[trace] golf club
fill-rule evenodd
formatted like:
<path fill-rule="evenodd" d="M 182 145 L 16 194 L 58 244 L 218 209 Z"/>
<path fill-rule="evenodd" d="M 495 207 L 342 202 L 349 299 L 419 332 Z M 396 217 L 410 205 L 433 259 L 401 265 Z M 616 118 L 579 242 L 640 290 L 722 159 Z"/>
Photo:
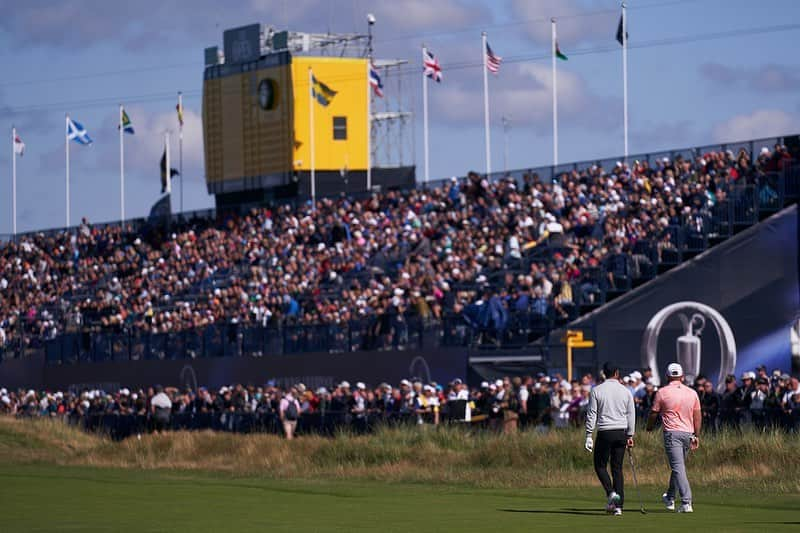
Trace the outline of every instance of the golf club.
<path fill-rule="evenodd" d="M 640 510 L 642 514 L 648 514 L 644 507 L 641 493 L 637 478 L 635 465 L 633 455 L 632 448 L 628 448 L 630 463 L 634 480 L 634 484 L 636 488 L 638 497 L 640 502 Z"/>

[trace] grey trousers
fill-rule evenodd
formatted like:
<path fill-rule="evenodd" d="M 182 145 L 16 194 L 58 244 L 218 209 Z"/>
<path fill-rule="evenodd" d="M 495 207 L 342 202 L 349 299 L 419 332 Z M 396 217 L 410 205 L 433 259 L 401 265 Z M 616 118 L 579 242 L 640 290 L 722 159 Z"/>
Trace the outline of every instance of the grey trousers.
<path fill-rule="evenodd" d="M 664 431 L 664 445 L 671 471 L 667 496 L 670 499 L 675 499 L 678 493 L 680 493 L 681 503 L 688 504 L 692 502 L 692 497 L 691 488 L 686 473 L 685 460 L 690 449 L 691 433 L 672 431 Z"/>

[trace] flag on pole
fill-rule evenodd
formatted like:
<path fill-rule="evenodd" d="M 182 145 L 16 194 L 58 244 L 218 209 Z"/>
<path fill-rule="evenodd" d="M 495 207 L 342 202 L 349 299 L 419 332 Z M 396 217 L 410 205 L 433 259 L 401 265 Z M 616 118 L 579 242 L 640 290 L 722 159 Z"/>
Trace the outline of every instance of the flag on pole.
<path fill-rule="evenodd" d="M 176 109 L 178 121 L 180 126 L 183 127 L 184 123 L 183 109 L 182 102 L 180 98 L 178 104 L 176 104 Z"/>
<path fill-rule="evenodd" d="M 423 55 L 423 59 L 424 75 L 438 82 L 441 82 L 442 76 L 442 71 L 437 59 L 434 56 L 430 50 L 425 49 Z"/>
<path fill-rule="evenodd" d="M 14 144 L 13 148 L 16 155 L 23 156 L 25 149 L 25 144 L 18 135 L 14 135 Z"/>
<path fill-rule="evenodd" d="M 557 59 L 560 59 L 565 61 L 569 60 L 567 56 L 561 52 L 557 42 L 556 41 L 555 48 L 555 55 Z"/>
<path fill-rule="evenodd" d="M 502 60 L 502 56 L 497 56 L 492 50 L 487 41 L 486 46 L 486 65 L 488 70 L 494 74 L 498 74 Z"/>
<path fill-rule="evenodd" d="M 624 33 L 624 40 L 623 37 L 623 17 L 621 16 L 619 20 L 616 36 L 616 40 L 618 41 L 621 46 L 624 46 L 624 41 L 628 41 L 628 33 L 626 30 Z"/>
<path fill-rule="evenodd" d="M 371 62 L 370 66 L 369 77 L 370 75 L 369 81 L 370 85 L 373 89 L 376 96 L 380 97 L 384 97 L 383 91 L 383 87 L 381 79 L 375 66 Z"/>
<path fill-rule="evenodd" d="M 161 183 L 162 187 L 161 192 L 162 193 L 166 192 L 167 188 L 167 182 L 166 159 L 166 147 L 165 147 L 160 163 L 161 179 Z M 171 178 L 180 175 L 179 171 L 174 168 L 170 168 L 169 177 Z"/>
<path fill-rule="evenodd" d="M 89 145 L 93 142 L 83 125 L 78 122 L 68 118 L 67 127 L 67 136 L 69 140 L 72 140 L 81 145 Z"/>
<path fill-rule="evenodd" d="M 312 96 L 323 106 L 328 106 L 337 92 L 333 90 L 328 86 L 319 80 L 312 74 Z"/>
<path fill-rule="evenodd" d="M 122 128 L 124 133 L 133 134 L 135 133 L 132 124 L 132 122 L 123 107 L 122 114 Z"/>

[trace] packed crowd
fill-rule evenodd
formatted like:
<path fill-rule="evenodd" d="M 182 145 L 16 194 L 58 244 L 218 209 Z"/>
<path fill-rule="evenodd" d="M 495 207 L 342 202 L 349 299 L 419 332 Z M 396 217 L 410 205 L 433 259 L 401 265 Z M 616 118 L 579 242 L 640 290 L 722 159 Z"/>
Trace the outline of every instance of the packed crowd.
<path fill-rule="evenodd" d="M 93 226 L 84 220 L 76 231 L 27 235 L 0 248 L 0 346 L 28 337 L 27 342 L 87 328 L 115 331 L 172 332 L 214 324 L 336 324 L 361 319 L 371 321 L 377 331 L 391 329 L 390 317 L 418 316 L 424 320 L 439 320 L 446 314 L 461 314 L 475 326 L 504 329 L 510 313 L 528 313 L 564 320 L 606 288 L 622 287 L 677 246 L 671 227 L 679 226 L 700 232 L 713 206 L 791 160 L 786 148 L 777 144 L 772 151 L 765 146 L 753 161 L 746 150 L 706 153 L 691 159 L 662 159 L 652 165 L 638 161 L 606 169 L 596 165 L 564 174 L 551 182 L 529 172 L 520 183 L 510 178 L 491 183 L 475 173 L 433 189 L 382 193 L 360 200 L 345 197 L 318 200 L 315 204 L 254 209 L 245 216 L 230 215 L 175 226 L 169 234 Z"/>
<path fill-rule="evenodd" d="M 558 374 L 551 376 L 539 374 L 535 376 L 505 378 L 470 388 L 459 378 L 447 384 L 425 383 L 417 379 L 403 380 L 396 387 L 384 382 L 372 388 L 361 382 L 352 385 L 345 381 L 330 388 L 320 387 L 314 390 L 302 384 L 281 387 L 272 382 L 259 386 L 237 384 L 212 390 L 201 386 L 198 390 L 155 387 L 137 390 L 121 389 L 115 392 L 96 390 L 67 392 L 0 389 L 0 413 L 27 417 L 60 417 L 83 423 L 107 415 L 131 415 L 139 418 L 138 432 L 167 427 L 190 429 L 204 427 L 233 431 L 256 430 L 252 423 L 244 429 L 242 420 L 269 419 L 292 426 L 305 417 L 327 418 L 330 424 L 365 431 L 378 422 L 437 424 L 447 420 L 481 423 L 499 431 L 515 431 L 520 428 L 583 427 L 590 391 L 599 381 L 590 373 L 570 382 Z M 722 427 L 735 428 L 752 424 L 755 428 L 782 427 L 788 430 L 800 430 L 800 380 L 775 369 L 770 375 L 762 365 L 754 372 L 744 372 L 739 379 L 732 375 L 725 378 L 724 389 L 718 392 L 710 380 L 700 375 L 693 384 L 700 398 L 706 432 Z M 623 382 L 633 395 L 639 419 L 646 420 L 657 391 L 650 368 L 624 376 Z"/>

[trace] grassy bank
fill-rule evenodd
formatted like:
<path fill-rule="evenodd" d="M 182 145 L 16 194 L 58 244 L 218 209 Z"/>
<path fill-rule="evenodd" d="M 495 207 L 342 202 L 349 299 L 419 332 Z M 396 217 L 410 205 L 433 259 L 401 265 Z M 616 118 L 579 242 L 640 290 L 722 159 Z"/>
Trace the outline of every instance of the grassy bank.
<path fill-rule="evenodd" d="M 366 436 L 343 434 L 334 439 L 311 436 L 289 442 L 272 435 L 241 435 L 207 432 L 180 432 L 163 435 L 151 435 L 115 442 L 67 426 L 57 421 L 0 419 L 0 463 L 19 465 L 87 466 L 107 468 L 222 472 L 236 476 L 293 479 L 358 479 L 400 482 L 425 482 L 466 485 L 480 488 L 581 487 L 596 483 L 589 454 L 583 450 L 582 432 L 578 430 L 552 431 L 546 434 L 527 432 L 514 435 L 499 435 L 482 431 L 468 432 L 462 428 L 387 428 Z M 746 434 L 725 433 L 704 437 L 701 448 L 689 459 L 690 479 L 707 488 L 742 488 L 767 493 L 800 493 L 800 438 L 782 433 Z M 658 432 L 639 436 L 636 451 L 638 476 L 641 483 L 663 485 L 669 475 Z"/>

